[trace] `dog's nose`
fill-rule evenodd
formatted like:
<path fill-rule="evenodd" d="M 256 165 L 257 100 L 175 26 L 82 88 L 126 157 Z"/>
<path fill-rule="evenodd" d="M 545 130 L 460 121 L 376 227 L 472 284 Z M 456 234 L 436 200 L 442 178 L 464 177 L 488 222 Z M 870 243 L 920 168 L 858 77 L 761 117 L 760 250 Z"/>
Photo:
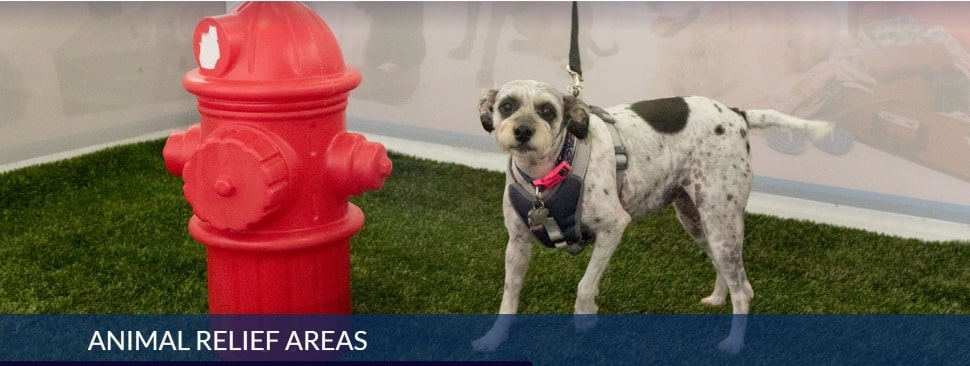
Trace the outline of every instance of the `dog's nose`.
<path fill-rule="evenodd" d="M 514 135 L 516 140 L 520 142 L 526 142 L 530 140 L 534 133 L 534 128 L 527 126 L 518 126 L 514 128 Z"/>

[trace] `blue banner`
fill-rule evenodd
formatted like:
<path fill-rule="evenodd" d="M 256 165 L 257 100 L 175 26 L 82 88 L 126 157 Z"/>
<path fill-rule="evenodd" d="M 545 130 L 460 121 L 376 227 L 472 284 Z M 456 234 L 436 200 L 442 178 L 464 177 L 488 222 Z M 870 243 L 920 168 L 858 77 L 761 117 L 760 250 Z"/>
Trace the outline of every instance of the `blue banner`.
<path fill-rule="evenodd" d="M 970 315 L 757 315 L 748 315 L 744 348 L 739 354 L 727 354 L 718 350 L 718 343 L 729 334 L 732 315 L 600 315 L 594 328 L 577 334 L 571 315 L 520 315 L 515 317 L 506 341 L 493 352 L 476 352 L 471 342 L 485 334 L 496 319 L 496 315 L 364 315 L 336 316 L 280 315 L 255 316 L 165 315 L 0 315 L 0 362 L 37 361 L 326 361 L 352 365 L 502 365 L 611 365 L 744 363 L 749 364 L 931 365 L 964 364 L 970 359 Z"/>

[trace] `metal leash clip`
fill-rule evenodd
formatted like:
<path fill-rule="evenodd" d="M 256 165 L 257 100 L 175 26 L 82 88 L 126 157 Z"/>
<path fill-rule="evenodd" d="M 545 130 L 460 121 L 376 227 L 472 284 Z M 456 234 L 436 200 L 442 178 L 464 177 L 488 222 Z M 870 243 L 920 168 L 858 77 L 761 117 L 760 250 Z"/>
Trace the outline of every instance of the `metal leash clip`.
<path fill-rule="evenodd" d="M 578 97 L 583 87 L 583 80 L 582 75 L 572 70 L 572 68 L 568 65 L 566 65 L 566 69 L 569 74 L 573 80 L 573 84 L 566 88 L 574 97 Z"/>

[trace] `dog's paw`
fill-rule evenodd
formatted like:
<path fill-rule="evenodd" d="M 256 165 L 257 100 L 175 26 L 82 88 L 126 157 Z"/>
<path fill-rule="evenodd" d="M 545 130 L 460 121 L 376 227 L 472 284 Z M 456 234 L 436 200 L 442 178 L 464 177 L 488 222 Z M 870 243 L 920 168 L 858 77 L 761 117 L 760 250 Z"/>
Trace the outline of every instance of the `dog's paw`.
<path fill-rule="evenodd" d="M 598 322 L 598 318 L 596 314 L 574 314 L 574 323 L 575 329 L 577 333 L 582 333 L 590 330 L 596 326 Z"/>
<path fill-rule="evenodd" d="M 719 306 L 724 304 L 725 302 L 725 297 L 721 296 L 713 296 L 713 295 L 704 298 L 700 300 L 701 303 L 706 305 L 713 306 Z"/>
<path fill-rule="evenodd" d="M 736 354 L 740 353 L 744 346 L 744 342 L 743 337 L 734 337 L 730 336 L 719 342 L 717 348 L 722 352 L 729 354 Z"/>
<path fill-rule="evenodd" d="M 472 342 L 473 349 L 478 352 L 494 352 L 501 344 L 505 342 L 507 335 L 500 332 L 490 331 L 480 338 Z"/>

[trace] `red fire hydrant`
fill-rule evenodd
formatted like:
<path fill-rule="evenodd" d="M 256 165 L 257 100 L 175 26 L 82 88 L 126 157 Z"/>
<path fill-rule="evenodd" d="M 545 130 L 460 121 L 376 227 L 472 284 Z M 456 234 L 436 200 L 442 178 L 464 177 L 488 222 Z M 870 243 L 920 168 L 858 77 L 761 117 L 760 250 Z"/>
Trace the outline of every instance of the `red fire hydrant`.
<path fill-rule="evenodd" d="M 197 96 L 200 123 L 170 135 L 162 153 L 169 172 L 184 179 L 184 195 L 195 213 L 188 223 L 191 235 L 206 246 L 210 314 L 252 314 L 351 313 L 349 239 L 363 227 L 363 211 L 348 201 L 348 197 L 380 188 L 393 167 L 382 144 L 367 141 L 360 135 L 346 132 L 346 110 L 348 95 L 362 80 L 359 71 L 345 65 L 341 51 L 329 27 L 310 8 L 295 2 L 244 2 L 225 15 L 203 18 L 194 30 L 195 54 L 199 67 L 188 72 L 183 79 L 184 88 Z"/>

